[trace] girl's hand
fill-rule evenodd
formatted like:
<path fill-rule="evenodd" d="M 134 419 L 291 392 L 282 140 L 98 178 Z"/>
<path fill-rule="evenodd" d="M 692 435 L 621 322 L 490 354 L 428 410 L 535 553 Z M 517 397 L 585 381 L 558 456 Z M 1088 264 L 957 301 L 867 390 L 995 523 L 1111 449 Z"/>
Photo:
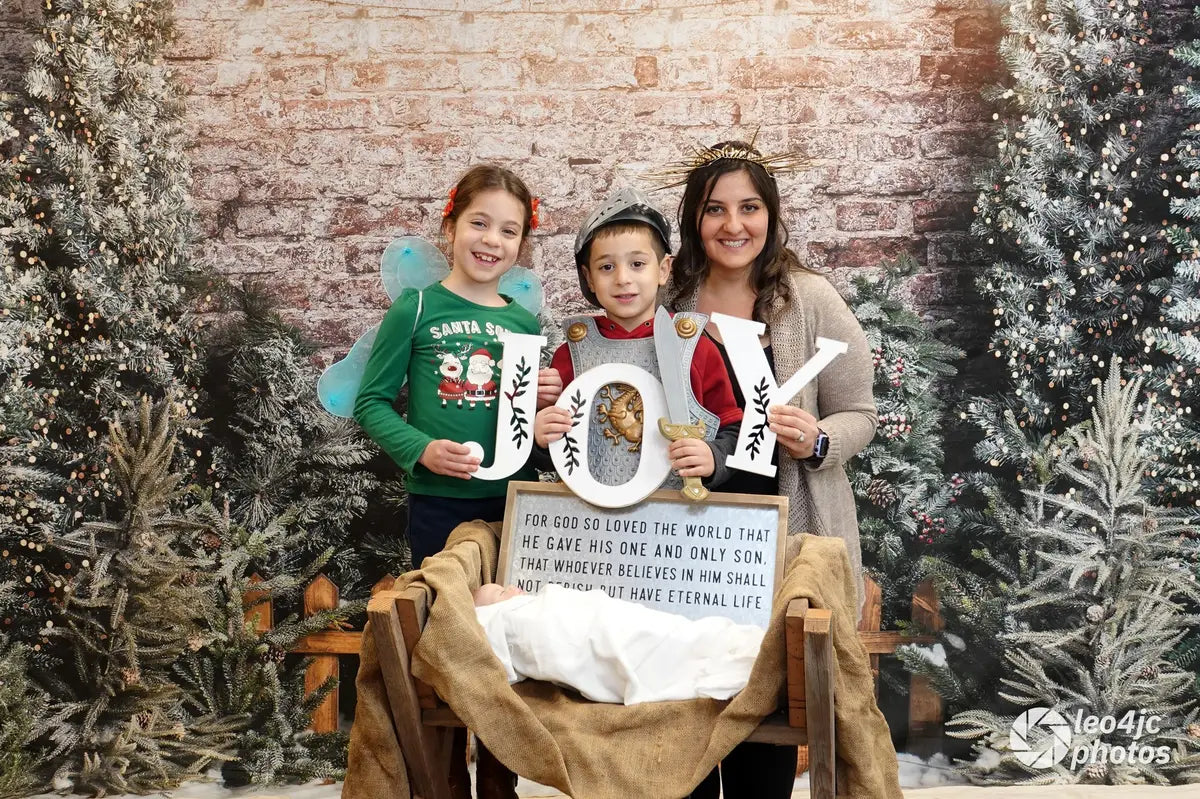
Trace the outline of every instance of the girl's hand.
<path fill-rule="evenodd" d="M 480 460 L 470 454 L 471 450 L 466 445 L 445 439 L 440 439 L 429 442 L 418 462 L 434 473 L 446 476 L 470 479 L 471 474 L 479 469 Z"/>
<path fill-rule="evenodd" d="M 552 405 L 538 412 L 535 418 L 534 431 L 534 440 L 537 445 L 544 449 L 570 431 L 572 424 L 570 412 L 564 408 Z"/>
<path fill-rule="evenodd" d="M 818 432 L 818 419 L 805 410 L 788 405 L 773 405 L 768 410 L 768 418 L 769 428 L 777 435 L 779 444 L 790 457 L 797 460 L 803 460 L 812 456 Z"/>
<path fill-rule="evenodd" d="M 712 476 L 715 466 L 712 450 L 704 440 L 693 438 L 685 438 L 670 442 L 668 453 L 672 469 L 682 477 L 707 477 Z"/>
<path fill-rule="evenodd" d="M 539 370 L 538 377 L 537 408 L 540 410 L 554 404 L 561 394 L 564 387 L 561 376 L 557 369 L 551 368 Z"/>

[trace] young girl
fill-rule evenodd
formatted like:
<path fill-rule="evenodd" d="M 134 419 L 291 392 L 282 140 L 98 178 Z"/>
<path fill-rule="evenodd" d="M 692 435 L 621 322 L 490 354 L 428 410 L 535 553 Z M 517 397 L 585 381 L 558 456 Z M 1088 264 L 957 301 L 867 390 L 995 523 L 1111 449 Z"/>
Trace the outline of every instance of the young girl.
<path fill-rule="evenodd" d="M 502 350 L 496 336 L 504 330 L 527 334 L 541 333 L 535 316 L 498 291 L 498 281 L 514 264 L 522 244 L 537 221 L 537 203 L 521 179 L 502 167 L 480 165 L 470 169 L 450 192 L 443 214 L 442 230 L 451 248 L 451 274 L 444 280 L 421 291 L 406 290 L 394 303 L 380 324 L 355 405 L 354 416 L 367 433 L 408 473 L 408 532 L 414 567 L 443 548 L 451 531 L 466 520 L 503 520 L 507 480 L 489 481 L 471 478 L 481 463 L 462 442 L 475 440 L 484 444 L 483 460 L 492 459 L 498 410 L 498 381 Z M 515 797 L 515 777 L 480 747 L 477 784 L 479 797 Z M 457 796 L 471 795 L 463 757 L 455 756 L 450 779 Z M 407 421 L 392 407 L 406 376 L 409 388 Z M 528 466 L 509 479 L 537 479 Z M 465 751 L 465 733 L 454 742 L 459 753 Z"/>
<path fill-rule="evenodd" d="M 468 171 L 451 191 L 441 226 L 451 248 L 451 273 L 445 280 L 420 291 L 407 290 L 396 300 L 380 324 L 355 405 L 355 420 L 408 473 L 408 530 L 414 567 L 442 549 L 451 530 L 469 519 L 502 520 L 507 482 L 471 479 L 481 463 L 462 442 L 474 440 L 485 444 L 484 460 L 492 457 L 498 410 L 499 363 L 503 353 L 496 337 L 502 330 L 537 335 L 541 330 L 534 316 L 497 290 L 499 279 L 513 266 L 525 237 L 536 223 L 536 205 L 524 183 L 509 170 L 483 164 Z M 392 407 L 406 376 L 409 388 L 407 421 Z M 521 471 L 512 479 L 526 479 L 534 473 Z"/>

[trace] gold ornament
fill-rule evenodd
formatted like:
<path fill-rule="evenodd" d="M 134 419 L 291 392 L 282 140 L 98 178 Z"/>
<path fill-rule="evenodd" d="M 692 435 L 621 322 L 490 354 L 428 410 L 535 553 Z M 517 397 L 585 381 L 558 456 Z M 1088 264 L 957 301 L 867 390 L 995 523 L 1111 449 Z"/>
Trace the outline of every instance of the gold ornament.
<path fill-rule="evenodd" d="M 587 328 L 585 324 L 576 322 L 570 325 L 567 332 L 567 336 L 570 341 L 576 343 L 583 340 L 587 334 Z"/>
<path fill-rule="evenodd" d="M 682 338 L 690 338 L 696 335 L 699 331 L 698 324 L 691 318 L 687 317 L 683 317 L 675 320 L 675 326 L 677 334 Z"/>
<path fill-rule="evenodd" d="M 599 396 L 602 401 L 598 402 L 595 422 L 606 425 L 603 431 L 604 437 L 612 442 L 613 446 L 617 446 L 626 441 L 631 442 L 627 449 L 631 453 L 640 451 L 643 432 L 643 412 L 641 394 L 631 386 L 621 383 L 605 385 L 601 390 Z"/>

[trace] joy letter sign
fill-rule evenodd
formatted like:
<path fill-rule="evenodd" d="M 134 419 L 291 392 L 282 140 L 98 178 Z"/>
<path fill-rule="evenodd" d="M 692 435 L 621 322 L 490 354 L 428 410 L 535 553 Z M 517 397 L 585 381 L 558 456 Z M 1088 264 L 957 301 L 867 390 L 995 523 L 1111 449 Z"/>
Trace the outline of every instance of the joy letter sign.
<path fill-rule="evenodd" d="M 551 445 L 550 452 L 561 479 L 577 495 L 595 506 L 610 508 L 626 507 L 642 501 L 662 483 L 670 471 L 666 439 L 658 432 L 657 419 L 666 416 L 666 396 L 659 380 L 642 368 L 620 363 L 598 366 L 577 376 L 563 391 L 556 404 L 571 413 L 574 425 L 568 434 Z M 816 339 L 816 354 L 780 387 L 774 377 L 759 340 L 766 327 L 761 323 L 714 312 L 710 318 L 719 330 L 734 370 L 734 378 L 747 399 L 735 453 L 727 459 L 727 466 L 772 477 L 776 467 L 771 463 L 776 437 L 766 423 L 767 408 L 788 402 L 838 356 L 848 350 L 846 343 L 824 338 Z M 476 479 L 498 480 L 510 476 L 525 463 L 532 448 L 532 424 L 536 409 L 536 366 L 544 337 L 506 332 L 498 337 L 504 349 L 495 458 L 491 466 L 480 468 L 474 475 Z M 616 486 L 599 483 L 588 469 L 587 430 L 596 393 L 610 383 L 626 383 L 642 394 L 644 433 L 638 471 L 628 482 Z M 466 442 L 467 446 L 482 452 L 478 442 Z"/>

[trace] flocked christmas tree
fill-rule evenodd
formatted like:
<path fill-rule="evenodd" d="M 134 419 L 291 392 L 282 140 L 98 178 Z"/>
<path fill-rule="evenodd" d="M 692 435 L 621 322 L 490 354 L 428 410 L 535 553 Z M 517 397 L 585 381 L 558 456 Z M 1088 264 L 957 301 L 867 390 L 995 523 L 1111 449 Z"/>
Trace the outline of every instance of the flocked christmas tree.
<path fill-rule="evenodd" d="M 51 575 L 64 584 L 61 620 L 47 632 L 65 644 L 72 657 L 69 668 L 50 676 L 53 713 L 58 717 L 50 736 L 55 743 L 56 783 L 102 794 L 107 791 L 142 792 L 173 785 L 200 772 L 226 749 L 236 720 L 214 717 L 198 721 L 185 718 L 183 692 L 173 678 L 173 665 L 187 653 L 198 651 L 210 642 L 202 622 L 215 600 L 212 561 L 200 555 L 200 539 L 208 530 L 206 507 L 185 501 L 182 474 L 173 471 L 180 428 L 168 401 L 154 411 L 146 399 L 126 421 L 114 421 L 105 440 L 114 498 L 109 521 L 88 521 L 56 540 L 56 547 L 77 565 L 71 572 Z"/>
<path fill-rule="evenodd" d="M 943 429 L 946 415 L 945 399 L 948 379 L 956 373 L 953 364 L 963 353 L 937 339 L 942 325 L 923 321 L 905 300 L 904 281 L 915 274 L 919 266 L 911 258 L 853 277 L 850 302 L 874 353 L 874 392 L 880 426 L 873 441 L 851 463 L 848 470 L 855 493 L 865 564 L 879 583 L 883 598 L 883 628 L 894 626 L 897 618 L 906 619 L 915 584 L 922 578 L 919 559 L 933 551 L 957 517 L 957 502 L 966 482 L 959 476 L 945 474 Z"/>
<path fill-rule="evenodd" d="M 0 634 L 0 799 L 7 799 L 29 795 L 42 785 L 41 769 L 39 761 L 41 753 L 35 748 L 44 717 L 45 697 L 28 681 L 26 660 L 24 648 Z M 0 597 L 5 593 L 6 587 L 0 585 Z"/>
<path fill-rule="evenodd" d="M 1200 189 L 1200 122 L 1194 122 L 1182 135 L 1173 152 L 1181 168 L 1179 186 L 1171 202 L 1172 215 L 1167 228 L 1167 238 L 1175 248 L 1177 260 L 1172 278 L 1163 280 L 1155 287 L 1163 294 L 1166 305 L 1164 315 L 1170 324 L 1163 326 L 1157 344 L 1178 360 L 1178 367 L 1185 374 L 1194 375 L 1200 367 L 1200 339 L 1196 336 L 1200 321 Z M 1200 112 L 1200 39 L 1176 46 L 1173 52 L 1188 74 L 1175 88 L 1176 97 L 1194 119 Z M 1200 670 L 1200 633 L 1194 632 L 1181 646 L 1175 656 L 1176 663 Z M 1200 16 L 1200 6 L 1193 13 Z"/>
<path fill-rule="evenodd" d="M 993 306 L 995 329 L 990 348 L 1012 382 L 973 402 L 972 415 L 986 433 L 977 454 L 991 465 L 1030 463 L 1029 450 L 1045 435 L 1057 435 L 1088 415 L 1090 395 L 1111 363 L 1139 373 L 1146 387 L 1147 423 L 1159 432 L 1151 443 L 1163 456 L 1151 476 L 1168 501 L 1181 506 L 1200 501 L 1200 486 L 1194 457 L 1200 438 L 1193 411 L 1200 397 L 1194 369 L 1180 371 L 1177 356 L 1155 345 L 1178 326 L 1154 285 L 1174 273 L 1175 253 L 1162 228 L 1181 167 L 1175 145 L 1181 133 L 1200 117 L 1170 92 L 1180 68 L 1167 49 L 1196 29 L 1188 8 L 1172 2 L 1135 3 L 1122 0 L 1011 2 L 1001 53 L 1011 78 L 995 94 L 1002 116 L 998 158 L 982 185 L 973 230 L 991 261 L 981 287 Z M 1002 421 L 1007 410 L 1018 423 L 1015 433 Z"/>
<path fill-rule="evenodd" d="M 353 421 L 334 417 L 320 405 L 315 389 L 319 373 L 311 361 L 315 348 L 276 312 L 263 286 L 220 287 L 223 320 L 205 341 L 204 417 L 208 418 L 207 432 L 213 440 L 214 471 L 220 477 L 220 493 L 229 499 L 232 519 L 249 529 L 263 529 L 285 515 L 291 528 L 285 545 L 261 549 L 253 568 L 265 577 L 293 573 L 321 557 L 325 573 L 341 588 L 343 595 L 364 596 L 391 564 L 364 561 L 361 549 L 353 538 L 370 510 L 374 521 L 387 509 L 370 509 L 379 491 L 379 481 L 367 466 L 380 452 Z"/>
<path fill-rule="evenodd" d="M 1200 733 L 1191 696 L 1191 674 L 1170 663 L 1171 652 L 1195 621 L 1183 608 L 1184 600 L 1195 602 L 1200 594 L 1179 543 L 1200 533 L 1183 511 L 1162 507 L 1149 477 L 1156 455 L 1145 445 L 1144 418 L 1134 410 L 1143 397 L 1140 379 L 1123 385 L 1115 368 L 1096 394 L 1091 422 L 1073 426 L 1051 441 L 1040 462 L 1049 466 L 1049 473 L 1024 491 L 1024 501 L 1007 531 L 1016 548 L 1030 553 L 1021 583 L 1012 590 L 1012 628 L 1002 636 L 1008 669 L 998 692 L 1014 711 L 1010 714 L 976 711 L 959 714 L 951 723 L 960 737 L 980 738 L 981 757 L 965 770 L 973 781 L 1008 785 L 1017 782 L 1167 783 L 1193 781 L 1200 775 Z M 1017 715 L 1031 708 L 1049 708 L 1072 720 L 1079 713 L 1115 719 L 1115 730 L 1075 729 L 1065 760 L 1028 764 L 1013 751 L 1011 732 Z M 1129 726 L 1141 716 L 1156 717 L 1153 724 Z M 1074 754 L 1079 746 L 1086 747 L 1084 760 Z M 1035 738 L 1031 747 L 1039 750 L 1044 742 Z"/>
<path fill-rule="evenodd" d="M 1001 53 L 1008 74 L 993 93 L 999 121 L 997 160 L 982 178 L 973 231 L 989 266 L 979 285 L 991 305 L 995 328 L 989 347 L 1001 369 L 993 391 L 968 403 L 969 415 L 985 435 L 975 452 L 990 471 L 977 477 L 983 501 L 969 503 L 943 557 L 926 561 L 925 572 L 934 574 L 945 619 L 946 664 L 910 651 L 901 654 L 909 667 L 929 677 L 952 709 L 994 707 L 994 682 L 1006 668 L 994 643 L 1017 628 L 1010 606 L 1036 564 L 1027 547 L 1007 533 L 1020 522 L 1020 487 L 1048 479 L 1056 437 L 1089 417 L 1093 392 L 1111 365 L 1120 365 L 1144 379 L 1144 424 L 1155 433 L 1146 443 L 1157 455 L 1146 478 L 1165 501 L 1181 507 L 1195 507 L 1196 384 L 1175 355 L 1160 346 L 1166 328 L 1180 329 L 1167 313 L 1163 287 L 1178 260 L 1164 229 L 1170 202 L 1184 181 L 1174 143 L 1196 118 L 1170 90 L 1181 71 L 1169 48 L 1190 36 L 1196 23 L 1183 4 L 1088 0 L 1072 2 L 1010 2 Z"/>
<path fill-rule="evenodd" d="M 101 451 L 106 416 L 138 405 L 143 395 L 190 409 L 195 401 L 196 328 L 188 319 L 185 288 L 196 273 L 189 256 L 188 172 L 183 157 L 182 104 L 161 57 L 171 32 L 167 2 L 48 0 L 20 95 L 6 98 L 0 112 L 5 168 L 0 174 L 0 251 L 5 272 L 0 288 L 0 476 L 0 554 L 0 581 L 13 578 L 23 590 L 17 612 L 5 615 L 5 629 L 31 646 L 30 653 L 45 668 L 47 642 L 42 632 L 63 587 L 48 576 L 73 568 L 54 551 L 53 542 L 87 519 L 101 519 L 116 494 L 111 471 Z M 180 463 L 189 474 L 199 442 L 189 441 Z"/>
<path fill-rule="evenodd" d="M 253 694 L 261 706 L 253 715 L 237 710 L 237 703 L 183 696 L 164 679 L 163 669 L 190 690 L 183 663 L 168 663 L 167 650 L 156 647 L 123 675 L 153 689 L 158 709 L 136 711 L 112 698 L 114 676 L 97 661 L 96 620 L 64 623 L 63 591 L 82 578 L 84 532 L 110 522 L 121 502 L 110 456 L 101 446 L 109 413 L 140 406 L 142 396 L 171 403 L 186 441 L 172 467 L 190 487 L 179 512 L 200 513 L 207 524 L 219 519 L 202 501 L 222 486 L 213 464 L 239 467 L 227 482 L 243 530 L 275 529 L 279 507 L 291 527 L 280 545 L 312 544 L 299 520 L 329 541 L 361 504 L 372 477 L 349 474 L 361 459 L 361 445 L 345 433 L 310 422 L 314 376 L 302 349 L 256 337 L 242 365 L 261 355 L 262 375 L 250 368 L 235 390 L 253 390 L 255 380 L 279 380 L 270 399 L 242 404 L 238 430 L 222 429 L 226 458 L 211 458 L 209 440 L 193 421 L 200 404 L 198 326 L 188 313 L 190 301 L 210 285 L 188 254 L 192 230 L 180 95 L 161 57 L 171 34 L 170 3 L 49 0 L 22 95 L 5 98 L 0 113 L 0 269 L 0 487 L 0 583 L 14 582 L 19 590 L 0 616 L 4 631 L 23 643 L 40 679 L 68 668 L 68 682 L 55 685 L 59 711 L 71 717 L 58 731 L 54 771 L 92 790 L 164 787 L 216 756 L 260 754 L 269 759 L 258 774 L 332 774 L 337 756 L 320 761 L 322 742 L 296 747 L 308 717 L 296 665 L 288 665 Z M 197 633 L 188 640 L 187 656 L 216 664 L 241 655 L 242 631 L 229 629 L 234 598 L 228 580 L 217 584 L 207 605 L 190 602 Z M 264 563 L 292 582 L 316 556 L 290 561 L 283 549 L 259 552 Z M 235 571 L 244 565 L 237 537 L 227 541 L 209 530 L 205 558 L 227 558 Z M 309 457 L 294 469 L 276 469 L 269 461 L 294 444 Z M 308 627 L 285 623 L 273 639 L 279 647 Z M 278 416 L 278 442 L 267 442 L 265 406 Z M 259 681 L 264 673 L 251 667 L 235 676 Z M 170 548 L 178 557 L 192 557 L 186 547 Z M 135 712 L 129 725 L 120 721 L 125 711 Z M 98 753 L 82 759 L 84 746 Z M 170 741 L 155 736 L 169 728 Z"/>
<path fill-rule="evenodd" d="M 1157 345 L 1177 361 L 1181 399 L 1197 398 L 1196 384 L 1200 382 L 1200 338 L 1197 334 L 1200 323 L 1200 190 L 1200 38 L 1178 44 L 1172 53 L 1182 66 L 1183 74 L 1173 91 L 1182 116 L 1190 122 L 1171 150 L 1176 185 L 1171 192 L 1170 216 L 1166 223 L 1166 237 L 1174 250 L 1174 271 L 1168 280 L 1162 280 L 1155 288 L 1164 298 L 1163 323 L 1158 332 Z M 1194 29 L 1200 29 L 1200 5 L 1193 10 Z M 1200 409 L 1193 408 L 1193 414 L 1200 414 Z"/>
<path fill-rule="evenodd" d="M 27 211 L 33 199 L 15 154 L 20 134 L 13 125 L 15 112 L 8 103 L 13 99 L 0 94 L 0 152 L 8 156 L 0 161 L 0 257 L 5 276 L 0 282 L 0 516 L 0 585 L 8 584 L 11 590 L 0 593 L 0 634 L 38 647 L 29 654 L 39 657 L 43 666 L 48 660 L 41 653 L 44 639 L 38 640 L 45 623 L 53 611 L 43 569 L 47 560 L 42 554 L 54 524 L 66 508 L 57 508 L 52 498 L 63 482 L 56 474 L 38 466 L 36 453 L 40 439 L 35 428 L 40 413 L 49 406 L 44 393 L 36 389 L 27 376 L 44 367 L 47 353 L 41 343 L 45 321 L 40 300 L 50 295 L 48 270 L 29 267 L 29 253 L 45 238 L 44 229 Z"/>
<path fill-rule="evenodd" d="M 0 559 L 0 798 L 24 796 L 45 782 L 34 748 L 39 720 L 43 715 L 44 699 L 28 678 L 28 651 L 19 641 L 23 632 L 36 639 L 52 609 L 45 594 L 37 601 L 22 577 L 33 577 L 24 553 L 36 530 L 20 531 L 14 520 L 28 517 L 18 499 L 37 501 L 33 488 L 41 482 L 36 472 L 28 469 L 16 439 L 6 432 L 26 423 L 25 409 L 33 404 L 34 391 L 15 378 L 17 365 L 34 359 L 29 342 L 18 335 L 25 323 L 20 313 L 12 313 L 39 292 L 35 277 L 18 268 L 19 253 L 12 243 L 32 233 L 32 225 L 20 215 L 22 191 L 16 159 L 1 157 L 14 146 L 18 133 L 11 123 L 11 111 L 4 110 L 6 98 L 0 95 L 0 265 L 4 273 L 0 283 L 0 504 Z"/>
<path fill-rule="evenodd" d="M 336 686 L 332 678 L 306 697 L 304 681 L 308 660 L 287 656 L 288 650 L 302 637 L 339 624 L 362 609 L 362 603 L 350 603 L 298 620 L 294 613 L 283 619 L 270 619 L 271 606 L 294 598 L 333 552 L 328 551 L 301 573 L 284 573 L 262 580 L 254 570 L 255 564 L 276 561 L 282 552 L 301 548 L 304 532 L 295 530 L 292 516 L 276 517 L 262 527 L 251 530 L 234 524 L 227 514 L 211 515 L 200 544 L 220 562 L 215 584 L 218 599 L 204 623 L 211 642 L 204 648 L 186 656 L 174 666 L 180 683 L 187 689 L 186 707 L 192 719 L 236 719 L 236 737 L 230 749 L 235 757 L 221 768 L 225 784 L 268 783 L 340 777 L 344 773 L 346 737 L 341 733 L 307 733 L 314 711 Z"/>

